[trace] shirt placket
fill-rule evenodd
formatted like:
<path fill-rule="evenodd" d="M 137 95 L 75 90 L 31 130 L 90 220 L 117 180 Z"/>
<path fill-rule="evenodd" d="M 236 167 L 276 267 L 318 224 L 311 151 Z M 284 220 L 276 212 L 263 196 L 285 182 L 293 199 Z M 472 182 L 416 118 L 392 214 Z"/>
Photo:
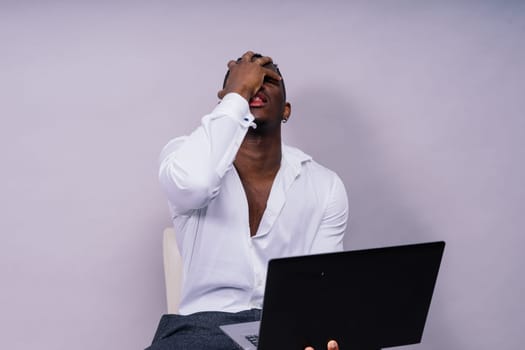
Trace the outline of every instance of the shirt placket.
<path fill-rule="evenodd" d="M 260 270 L 257 257 L 255 244 L 257 243 L 248 235 L 247 238 L 247 243 L 249 251 L 250 267 L 251 265 L 252 276 L 251 281 L 252 279 L 251 292 L 249 302 L 249 308 L 260 308 L 261 306 L 258 302 L 260 294 L 260 285 L 261 285 L 260 281 L 261 279 Z"/>

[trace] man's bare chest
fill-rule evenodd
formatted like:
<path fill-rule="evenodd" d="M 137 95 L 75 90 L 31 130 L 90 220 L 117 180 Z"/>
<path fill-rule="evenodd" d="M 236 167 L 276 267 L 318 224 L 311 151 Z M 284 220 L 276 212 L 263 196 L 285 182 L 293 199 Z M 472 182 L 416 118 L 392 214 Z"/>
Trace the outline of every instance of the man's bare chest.
<path fill-rule="evenodd" d="M 248 181 L 244 180 L 242 182 L 246 196 L 249 212 L 249 217 L 250 233 L 253 237 L 256 233 L 258 228 L 267 205 L 272 185 L 272 181 L 260 182 Z"/>

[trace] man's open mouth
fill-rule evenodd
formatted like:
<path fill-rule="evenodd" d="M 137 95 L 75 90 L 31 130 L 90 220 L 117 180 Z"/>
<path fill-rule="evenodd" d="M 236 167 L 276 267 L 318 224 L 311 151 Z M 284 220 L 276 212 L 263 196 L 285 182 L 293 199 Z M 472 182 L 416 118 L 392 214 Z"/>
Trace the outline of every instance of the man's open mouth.
<path fill-rule="evenodd" d="M 267 98 L 266 97 L 263 93 L 259 92 L 257 94 L 250 99 L 249 104 L 250 107 L 260 107 L 264 106 L 267 102 Z"/>

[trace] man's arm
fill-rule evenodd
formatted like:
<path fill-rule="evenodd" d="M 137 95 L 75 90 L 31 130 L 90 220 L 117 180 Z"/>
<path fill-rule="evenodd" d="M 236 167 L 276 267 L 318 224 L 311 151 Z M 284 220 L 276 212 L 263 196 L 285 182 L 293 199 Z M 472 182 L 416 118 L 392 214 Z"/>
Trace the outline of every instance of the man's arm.
<path fill-rule="evenodd" d="M 343 239 L 347 225 L 348 215 L 348 203 L 347 194 L 344 185 L 339 177 L 334 174 L 328 198 L 321 223 L 311 249 L 311 254 L 323 253 L 343 250 Z"/>
<path fill-rule="evenodd" d="M 219 193 L 222 177 L 231 167 L 240 146 L 249 127 L 254 126 L 253 122 L 254 118 L 249 111 L 248 101 L 261 87 L 266 76 L 274 79 L 281 80 L 277 73 L 263 66 L 272 62 L 270 57 L 260 57 L 252 61 L 253 52 L 246 52 L 239 61 L 230 61 L 228 65 L 230 72 L 226 85 L 218 94 L 222 100 L 212 113 L 204 117 L 201 124 L 190 136 L 175 139 L 166 145 L 161 154 L 160 161 L 159 180 L 167 194 L 175 214 L 185 214 L 192 210 L 204 207 Z"/>
<path fill-rule="evenodd" d="M 240 145 L 254 117 L 250 115 L 247 100 L 236 94 L 228 94 L 211 113 L 202 118 L 201 125 L 187 137 L 177 138 L 171 141 L 166 145 L 161 153 L 160 162 L 159 179 L 166 192 L 176 214 L 183 214 L 191 210 L 203 207 L 218 193 L 222 177 L 231 166 Z"/>

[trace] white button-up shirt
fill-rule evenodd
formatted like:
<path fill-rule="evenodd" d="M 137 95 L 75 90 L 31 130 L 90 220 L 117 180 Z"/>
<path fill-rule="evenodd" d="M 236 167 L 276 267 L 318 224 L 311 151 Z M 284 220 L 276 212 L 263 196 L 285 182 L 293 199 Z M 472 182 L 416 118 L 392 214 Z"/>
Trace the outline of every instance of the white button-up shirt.
<path fill-rule="evenodd" d="M 172 139 L 162 151 L 159 179 L 168 196 L 178 243 L 183 259 L 183 287 L 179 313 L 186 314 L 202 311 L 217 311 L 234 312 L 254 308 L 261 308 L 266 278 L 267 262 L 272 258 L 335 251 L 341 251 L 348 213 L 347 197 L 343 183 L 335 173 L 321 166 L 300 150 L 283 145 L 281 165 L 272 186 L 265 211 L 255 236 L 250 237 L 249 219 L 247 198 L 233 161 L 249 127 L 255 127 L 247 101 L 238 94 L 229 93 L 211 113 L 202 118 L 202 123 L 191 135 Z"/>

